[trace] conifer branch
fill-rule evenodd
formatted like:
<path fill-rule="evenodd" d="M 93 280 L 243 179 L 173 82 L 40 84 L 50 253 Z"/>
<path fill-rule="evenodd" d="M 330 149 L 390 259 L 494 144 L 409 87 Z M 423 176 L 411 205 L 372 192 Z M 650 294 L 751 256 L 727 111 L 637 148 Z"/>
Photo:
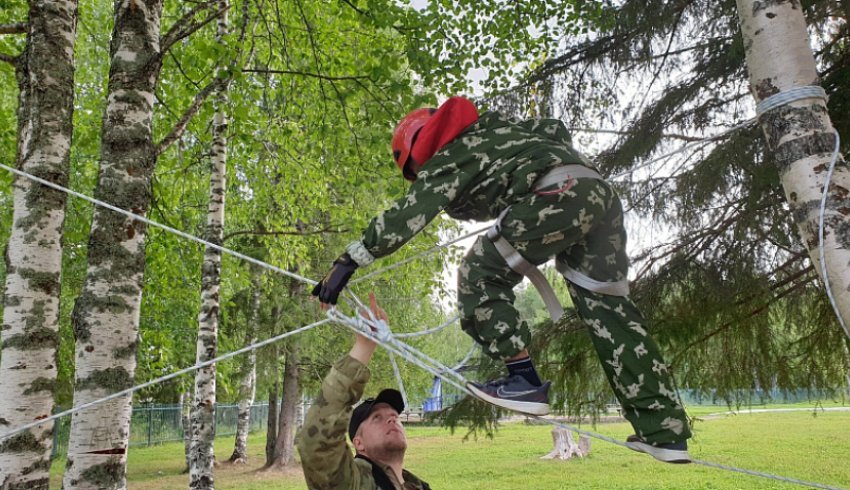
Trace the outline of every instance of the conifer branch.
<path fill-rule="evenodd" d="M 701 344 L 718 335 L 730 329 L 741 321 L 751 318 L 761 313 L 781 299 L 798 290 L 817 279 L 818 275 L 814 271 L 814 267 L 810 265 L 794 274 L 784 281 L 772 286 L 771 290 L 778 289 L 802 277 L 800 281 L 795 283 L 790 287 L 773 296 L 762 304 L 751 310 L 744 316 L 725 323 L 696 340 L 691 342 L 677 353 L 670 364 L 671 369 L 676 365 L 680 358 L 688 352 L 694 346 Z"/>

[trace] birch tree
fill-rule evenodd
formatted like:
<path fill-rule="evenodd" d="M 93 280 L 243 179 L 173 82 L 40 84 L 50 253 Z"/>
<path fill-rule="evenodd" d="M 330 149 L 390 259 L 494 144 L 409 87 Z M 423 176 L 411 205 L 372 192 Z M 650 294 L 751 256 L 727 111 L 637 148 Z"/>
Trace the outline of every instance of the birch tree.
<path fill-rule="evenodd" d="M 811 260 L 823 282 L 828 281 L 839 314 L 846 322 L 850 321 L 850 215 L 848 208 L 850 197 L 850 171 L 845 164 L 840 152 L 830 181 L 823 219 L 824 232 L 822 244 L 819 237 L 821 198 L 836 142 L 835 133 L 824 98 L 811 97 L 775 108 L 760 116 L 760 120 L 769 148 L 775 152 L 775 161 L 790 209 Z M 799 0 L 764 2 L 752 0 L 736 0 L 744 43 L 751 90 L 756 102 L 790 89 L 819 84 L 819 79 L 806 28 L 806 22 Z M 821 246 L 824 250 L 826 271 L 821 269 Z M 843 324 L 846 334 L 850 339 L 850 330 Z"/>
<path fill-rule="evenodd" d="M 0 433 L 51 415 L 57 374 L 56 352 L 59 339 L 58 335 L 62 234 L 65 215 L 66 194 L 16 176 L 13 187 L 13 225 L 5 256 L 7 273 L 3 298 L 2 349 L 0 358 Z M 74 58 L 77 12 L 77 0 L 30 1 L 28 23 L 0 26 L 1 34 L 27 34 L 24 52 L 16 56 L 0 53 L 0 61 L 11 63 L 16 71 L 19 93 L 16 168 L 63 186 L 67 184 L 72 131 L 74 76 Z M 0 442 L 0 489 L 47 489 L 54 428 L 52 423 L 28 430 Z"/>
<path fill-rule="evenodd" d="M 135 373 L 139 310 L 143 280 L 145 225 L 98 206 L 94 212 L 88 251 L 88 265 L 84 289 L 74 306 L 73 323 L 76 340 L 76 363 L 74 404 L 79 405 L 132 386 Z M 115 24 L 110 45 L 110 68 L 106 107 L 103 120 L 101 160 L 95 197 L 139 214 L 146 214 L 150 201 L 149 184 L 156 159 L 152 139 L 154 91 L 161 66 L 160 20 L 163 0 L 141 1 L 118 1 L 115 5 Z M 133 397 L 125 396 L 76 413 L 72 417 L 67 463 L 63 483 L 65 489 L 120 489 L 126 487 L 126 460 Z"/>
<path fill-rule="evenodd" d="M 165 34 L 160 35 L 163 0 L 120 0 L 115 2 L 115 23 L 110 44 L 110 71 L 101 137 L 101 161 L 94 197 L 139 215 L 146 215 L 151 201 L 151 179 L 158 154 L 177 138 L 204 99 L 197 99 L 162 143 L 155 146 L 152 135 L 155 90 L 162 66 L 162 54 L 179 41 L 189 36 L 215 17 L 215 13 L 199 21 L 198 14 L 209 9 L 211 2 L 199 4 L 184 13 Z M 94 212 L 88 250 L 88 264 L 84 287 L 74 306 L 72 322 L 76 339 L 75 356 L 76 363 L 74 404 L 79 405 L 130 387 L 134 383 L 141 297 L 144 271 L 146 225 L 98 206 Z M 73 414 L 63 487 L 67 489 L 122 489 L 126 487 L 126 462 L 133 397 L 125 396 Z"/>
<path fill-rule="evenodd" d="M 189 460 L 190 478 L 189 489 L 214 489 L 214 477 L 213 473 L 214 455 L 216 387 L 216 371 L 214 363 L 196 372 L 191 418 L 191 432 L 192 438 Z M 220 246 L 222 242 L 225 213 L 225 187 L 227 152 L 227 116 L 225 109 L 226 98 L 223 89 L 215 98 L 216 110 L 213 122 L 213 141 L 211 155 L 210 189 L 205 240 Z M 220 307 L 221 265 L 221 252 L 211 247 L 206 247 L 202 269 L 201 308 L 198 319 L 199 329 L 197 343 L 196 364 L 207 361 L 217 356 L 217 341 Z M 227 34 L 227 19 L 226 14 L 219 19 L 217 39 L 222 42 Z"/>
<path fill-rule="evenodd" d="M 212 364 L 197 371 L 195 377 L 195 387 L 191 417 L 191 443 L 189 457 L 190 489 L 214 489 L 214 454 L 216 387 L 216 365 Z M 234 66 L 222 66 L 217 77 L 222 82 L 218 85 L 215 97 L 215 112 L 213 120 L 213 138 L 211 156 L 211 170 L 206 232 L 204 238 L 209 242 L 219 246 L 223 245 L 225 213 L 225 185 L 227 170 L 227 89 L 232 79 L 232 74 L 227 74 L 228 69 L 233 70 Z M 221 269 L 221 253 L 217 248 L 206 247 L 202 269 L 201 304 L 198 320 L 199 325 L 196 352 L 196 363 L 206 362 L 217 356 L 220 311 Z M 227 18 L 228 0 L 219 0 L 221 14 L 218 20 L 216 41 L 227 48 L 228 24 Z M 243 11 L 242 28 L 237 45 L 241 46 L 248 22 L 247 5 L 245 1 Z M 239 54 L 233 58 L 231 65 L 238 64 Z"/>

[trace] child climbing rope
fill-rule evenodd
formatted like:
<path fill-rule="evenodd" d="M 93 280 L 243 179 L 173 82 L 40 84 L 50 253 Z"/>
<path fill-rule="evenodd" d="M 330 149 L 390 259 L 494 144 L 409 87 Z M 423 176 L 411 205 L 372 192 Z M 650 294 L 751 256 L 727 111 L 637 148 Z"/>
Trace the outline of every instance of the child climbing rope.
<path fill-rule="evenodd" d="M 689 462 L 686 440 L 691 436 L 684 411 L 657 346 L 647 332 L 645 318 L 628 296 L 626 241 L 621 202 L 613 190 L 571 144 L 570 135 L 561 121 L 549 119 L 521 121 L 508 120 L 497 112 L 479 112 L 467 98 L 452 97 L 437 109 L 415 109 L 396 126 L 392 141 L 394 160 L 412 187 L 391 208 L 372 220 L 359 241 L 351 243 L 312 292 L 325 305 L 334 305 L 355 270 L 396 251 L 443 211 L 455 219 L 481 221 L 497 219 L 497 226 L 475 242 L 459 267 L 458 294 L 462 328 L 493 358 L 504 360 L 509 375 L 482 383 L 470 383 L 469 388 L 482 399 L 505 408 L 538 415 L 549 413 L 548 391 L 551 383 L 540 380 L 528 351 L 532 333 L 515 308 L 513 288 L 527 275 L 539 287 L 537 266 L 555 256 L 557 269 L 564 275 L 578 313 L 589 328 L 594 346 L 625 415 L 637 432 L 627 440 L 629 447 L 668 462 Z M 553 318 L 560 315 L 560 306 L 544 295 Z"/>

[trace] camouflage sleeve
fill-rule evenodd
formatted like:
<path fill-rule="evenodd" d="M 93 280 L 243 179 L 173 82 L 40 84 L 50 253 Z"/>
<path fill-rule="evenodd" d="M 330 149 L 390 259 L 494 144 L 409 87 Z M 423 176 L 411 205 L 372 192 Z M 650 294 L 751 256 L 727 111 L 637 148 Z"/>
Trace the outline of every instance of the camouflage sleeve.
<path fill-rule="evenodd" d="M 297 444 L 308 489 L 316 490 L 356 489 L 361 478 L 359 467 L 354 464 L 354 457 L 346 441 L 346 436 L 353 406 L 361 397 L 370 374 L 366 366 L 348 355 L 336 362 L 322 384 L 321 392 L 307 413 Z"/>
<path fill-rule="evenodd" d="M 361 266 L 366 266 L 372 263 L 375 259 L 392 254 L 411 239 L 438 215 L 474 178 L 478 172 L 478 166 L 473 158 L 454 161 L 442 150 L 434 158 L 439 157 L 439 168 L 432 169 L 424 168 L 406 194 L 389 209 L 372 220 L 362 235 L 361 240 L 348 245 L 347 252 Z"/>

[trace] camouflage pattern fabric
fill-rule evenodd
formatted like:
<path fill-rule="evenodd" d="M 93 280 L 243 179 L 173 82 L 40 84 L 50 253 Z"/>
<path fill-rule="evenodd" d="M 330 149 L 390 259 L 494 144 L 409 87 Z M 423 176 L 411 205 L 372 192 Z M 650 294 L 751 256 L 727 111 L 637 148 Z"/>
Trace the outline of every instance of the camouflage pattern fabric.
<path fill-rule="evenodd" d="M 372 474 L 373 468 L 367 460 L 356 458 L 345 440 L 353 406 L 359 401 L 370 376 L 369 368 L 348 355 L 336 362 L 322 384 L 321 391 L 306 415 L 304 424 L 297 438 L 297 445 L 307 485 L 310 490 L 380 490 Z M 397 490 L 426 490 L 426 484 L 405 469 L 402 474 L 405 482 L 402 486 L 391 471 L 384 471 Z"/>
<path fill-rule="evenodd" d="M 606 182 L 594 179 L 577 179 L 567 190 L 555 195 L 531 195 L 513 205 L 501 221 L 501 235 L 532 264 L 539 265 L 553 257 L 595 280 L 605 282 L 625 279 L 628 269 L 628 259 L 625 253 L 626 237 L 620 200 Z M 605 373 L 623 409 L 624 415 L 643 439 L 651 443 L 677 442 L 690 437 L 687 419 L 659 350 L 648 334 L 644 317 L 630 298 L 597 294 L 568 282 L 571 296 L 580 316 L 587 326 Z M 515 355 L 527 347 L 531 337 L 528 325 L 521 320 L 513 304 L 515 298 L 513 289 L 524 277 L 510 269 L 491 241 L 485 237 L 479 237 L 463 261 L 458 274 L 458 290 L 462 328 L 492 357 L 504 359 Z"/>
<path fill-rule="evenodd" d="M 687 417 L 666 365 L 657 346 L 647 331 L 647 322 L 637 307 L 629 298 L 597 294 L 575 285 L 568 283 L 571 296 L 580 316 L 589 329 L 592 342 L 596 350 L 604 371 L 623 410 L 623 414 L 643 440 L 651 444 L 679 442 L 692 437 Z"/>
<path fill-rule="evenodd" d="M 514 124 L 495 112 L 486 112 L 475 124 L 444 147 L 427 162 L 406 194 L 389 209 L 372 220 L 359 241 L 350 244 L 347 251 L 361 267 L 368 266 L 376 258 L 387 256 L 395 251 L 419 232 L 443 210 L 450 216 L 457 219 L 483 221 L 494 219 L 506 208 L 529 194 L 535 181 L 553 167 L 573 163 L 589 165 L 587 159 L 571 147 L 569 134 L 561 121 L 555 120 L 528 121 Z"/>
<path fill-rule="evenodd" d="M 481 221 L 492 220 L 509 208 L 501 223 L 501 234 L 528 261 L 538 266 L 555 256 L 557 261 L 597 281 L 610 282 L 627 278 L 628 262 L 621 201 L 606 182 L 596 179 L 575 179 L 560 193 L 541 195 L 550 189 L 535 189 L 535 182 L 553 167 L 572 164 L 591 166 L 588 160 L 571 146 L 570 135 L 560 120 L 510 121 L 490 111 L 428 161 L 405 196 L 372 221 L 360 239 L 346 249 L 359 266 L 367 266 L 376 258 L 391 254 L 424 228 L 443 209 L 453 218 Z M 686 417 L 656 345 L 648 335 L 644 318 L 629 298 L 600 295 L 570 284 L 572 298 L 589 330 L 603 367 L 627 417 L 644 440 L 651 443 L 678 442 L 691 437 Z M 506 359 L 524 350 L 532 335 L 514 307 L 514 288 L 523 277 L 509 268 L 490 240 L 479 236 L 459 269 L 458 294 L 462 328 L 494 358 Z"/>

